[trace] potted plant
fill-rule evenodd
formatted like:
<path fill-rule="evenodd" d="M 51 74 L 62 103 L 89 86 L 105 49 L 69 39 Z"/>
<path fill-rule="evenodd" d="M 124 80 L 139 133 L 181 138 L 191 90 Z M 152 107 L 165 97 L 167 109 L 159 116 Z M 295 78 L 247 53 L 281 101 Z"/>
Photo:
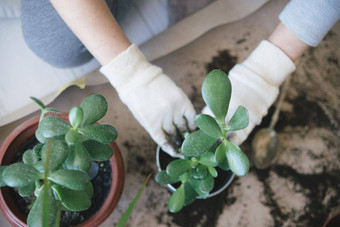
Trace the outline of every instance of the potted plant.
<path fill-rule="evenodd" d="M 202 95 L 205 102 L 208 107 L 214 115 L 214 117 L 204 114 L 197 115 L 195 119 L 195 123 L 199 129 L 186 135 L 179 151 L 183 156 L 183 158 L 170 161 L 155 177 L 158 183 L 168 185 L 174 191 L 169 200 L 168 205 L 169 210 L 174 213 L 180 211 L 183 207 L 192 203 L 197 198 L 207 199 L 210 196 L 215 184 L 216 179 L 225 173 L 226 184 L 230 183 L 233 173 L 238 176 L 244 176 L 248 173 L 249 167 L 249 161 L 247 157 L 238 146 L 228 141 L 226 134 L 231 131 L 235 131 L 247 127 L 248 123 L 248 112 L 243 106 L 239 106 L 227 124 L 225 122 L 228 110 L 231 94 L 231 83 L 226 74 L 220 70 L 212 70 L 206 77 L 202 85 Z M 158 163 L 162 162 L 161 158 L 162 152 L 157 152 L 159 156 Z M 159 164 L 159 167 L 163 165 Z"/>
<path fill-rule="evenodd" d="M 35 98 L 31 98 L 41 107 L 42 114 L 29 120 L 15 130 L 11 134 L 4 142 L 1 148 L 0 186 L 1 186 L 0 202 L 2 211 L 11 224 L 18 226 L 25 226 L 26 218 L 13 199 L 15 192 L 8 187 L 15 188 L 19 195 L 25 198 L 29 211 L 26 222 L 30 226 L 58 226 L 61 221 L 61 212 L 78 212 L 86 210 L 91 207 L 91 199 L 93 199 L 94 189 L 98 186 L 91 183 L 91 178 L 96 179 L 97 163 L 103 164 L 108 163 L 108 168 L 103 172 L 108 172 L 109 179 L 104 177 L 104 181 L 112 181 L 108 188 L 107 196 L 103 199 L 101 207 L 96 208 L 95 213 L 81 225 L 88 226 L 97 226 L 109 216 L 118 202 L 122 192 L 124 181 L 124 169 L 122 157 L 118 148 L 114 142 L 118 134 L 112 125 L 96 123 L 106 114 L 108 106 L 104 97 L 100 95 L 91 95 L 83 100 L 79 106 L 72 107 L 68 114 L 59 114 L 57 110 L 45 107 L 43 103 Z M 105 192 L 96 192 L 100 195 Z M 23 150 L 21 155 L 20 150 Z"/>

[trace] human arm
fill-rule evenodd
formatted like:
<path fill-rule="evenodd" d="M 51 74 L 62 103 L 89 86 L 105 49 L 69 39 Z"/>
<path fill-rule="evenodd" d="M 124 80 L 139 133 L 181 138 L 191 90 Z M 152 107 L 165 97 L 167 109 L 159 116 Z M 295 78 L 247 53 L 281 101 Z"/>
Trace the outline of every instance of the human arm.
<path fill-rule="evenodd" d="M 131 44 L 121 29 L 119 25 L 110 11 L 105 1 L 105 0 L 88 1 L 76 0 L 69 1 L 67 0 L 51 0 L 51 3 L 68 26 L 76 35 L 97 60 L 104 66 L 119 54 L 130 46 Z"/>
<path fill-rule="evenodd" d="M 136 45 L 130 43 L 119 26 L 115 19 L 111 14 L 103 0 L 95 1 L 84 1 L 76 0 L 72 1 L 62 0 L 52 0 L 52 3 L 65 22 L 103 66 L 100 70 L 109 80 L 117 91 L 122 102 L 127 105 L 133 115 L 162 149 L 172 155 L 176 155 L 177 153 L 169 137 L 176 135 L 178 130 L 179 132 L 189 131 L 194 129 L 194 120 L 195 112 L 193 106 L 184 92 L 168 77 L 163 72 L 160 68 L 154 65 L 150 64 Z"/>
<path fill-rule="evenodd" d="M 269 108 L 277 98 L 280 85 L 286 78 L 290 74 L 295 70 L 294 62 L 312 45 L 317 45 L 334 23 L 339 19 L 340 9 L 340 1 L 326 0 L 329 4 L 322 3 L 322 9 L 317 9 L 321 1 L 307 1 L 301 0 L 297 1 L 293 0 L 287 6 L 280 15 L 281 22 L 266 41 L 262 41 L 258 47 L 254 50 L 245 61 L 236 65 L 229 73 L 229 77 L 234 88 L 229 109 L 229 114 L 233 113 L 238 105 L 243 105 L 249 110 L 249 126 L 245 129 L 237 132 L 230 136 L 230 140 L 240 145 L 245 140 L 256 125 L 260 124 L 262 117 L 266 115 Z M 333 8 L 338 9 L 334 15 L 327 12 L 333 12 Z M 310 27 L 314 24 L 317 28 Z M 228 115 L 226 120 L 231 119 Z M 322 16 L 322 20 L 318 19 Z"/>

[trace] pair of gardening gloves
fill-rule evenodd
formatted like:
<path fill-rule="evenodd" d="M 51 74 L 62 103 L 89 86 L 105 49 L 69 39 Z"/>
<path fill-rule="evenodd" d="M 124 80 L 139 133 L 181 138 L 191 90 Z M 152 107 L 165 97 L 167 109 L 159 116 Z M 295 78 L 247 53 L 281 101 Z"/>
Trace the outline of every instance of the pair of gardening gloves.
<path fill-rule="evenodd" d="M 162 69 L 154 65 L 150 64 L 136 45 L 132 44 L 129 48 L 124 51 L 109 63 L 99 70 L 106 76 L 117 91 L 122 102 L 127 105 L 134 116 L 150 135 L 159 146 L 171 156 L 180 156 L 175 147 L 172 138 L 176 138 L 177 134 L 195 130 L 194 120 L 196 113 L 192 104 L 185 93 L 167 76 L 163 73 Z M 232 116 L 238 106 L 241 105 L 247 108 L 249 113 L 249 124 L 247 128 L 230 135 L 230 141 L 239 145 L 246 139 L 255 126 L 261 122 L 262 117 L 266 115 L 268 109 L 277 98 L 279 91 L 279 87 L 286 77 L 295 70 L 295 64 L 278 48 L 267 41 L 262 41 L 259 45 L 244 62 L 236 65 L 229 73 L 229 78 L 231 82 L 233 91 L 226 121 Z M 213 115 L 206 106 L 202 112 L 208 114 Z"/>

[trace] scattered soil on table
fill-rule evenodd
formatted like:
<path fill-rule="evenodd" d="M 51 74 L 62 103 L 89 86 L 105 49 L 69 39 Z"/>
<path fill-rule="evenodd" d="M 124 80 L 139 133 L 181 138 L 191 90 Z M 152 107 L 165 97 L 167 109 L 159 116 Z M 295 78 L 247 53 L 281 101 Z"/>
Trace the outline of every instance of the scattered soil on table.
<path fill-rule="evenodd" d="M 229 50 L 222 50 L 218 52 L 218 55 L 213 57 L 211 62 L 207 63 L 206 65 L 206 69 L 207 73 L 215 69 L 219 69 L 226 73 L 228 75 L 229 72 L 236 63 L 237 62 L 237 58 L 236 56 L 232 56 L 229 52 Z"/>

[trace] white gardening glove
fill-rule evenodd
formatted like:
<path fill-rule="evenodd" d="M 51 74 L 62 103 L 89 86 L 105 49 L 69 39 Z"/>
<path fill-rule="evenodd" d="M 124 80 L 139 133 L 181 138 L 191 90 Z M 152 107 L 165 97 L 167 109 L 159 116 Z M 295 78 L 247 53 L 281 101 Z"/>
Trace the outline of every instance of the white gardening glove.
<path fill-rule="evenodd" d="M 264 116 L 266 115 L 269 108 L 275 101 L 279 93 L 279 87 L 288 75 L 292 73 L 295 69 L 295 65 L 287 55 L 277 47 L 264 39 L 259 45 L 250 55 L 246 60 L 241 63 L 234 66 L 229 72 L 229 76 L 232 86 L 232 93 L 228 113 L 226 119 L 227 123 L 236 110 L 239 105 L 245 106 L 249 113 L 249 125 L 244 129 L 230 134 L 229 137 L 230 141 L 238 145 L 245 141 L 255 126 L 259 124 Z M 201 112 L 212 115 L 211 111 L 206 106 Z"/>
<path fill-rule="evenodd" d="M 106 76 L 117 91 L 122 102 L 127 105 L 134 116 L 150 135 L 157 144 L 170 155 L 175 156 L 179 155 L 173 145 L 170 136 L 175 136 L 177 133 L 176 127 L 182 133 L 195 129 L 194 120 L 196 114 L 193 106 L 186 95 L 170 78 L 163 74 L 162 69 L 154 65 L 150 64 L 136 45 L 132 44 L 131 46 L 116 57 L 109 63 L 99 70 Z"/>

